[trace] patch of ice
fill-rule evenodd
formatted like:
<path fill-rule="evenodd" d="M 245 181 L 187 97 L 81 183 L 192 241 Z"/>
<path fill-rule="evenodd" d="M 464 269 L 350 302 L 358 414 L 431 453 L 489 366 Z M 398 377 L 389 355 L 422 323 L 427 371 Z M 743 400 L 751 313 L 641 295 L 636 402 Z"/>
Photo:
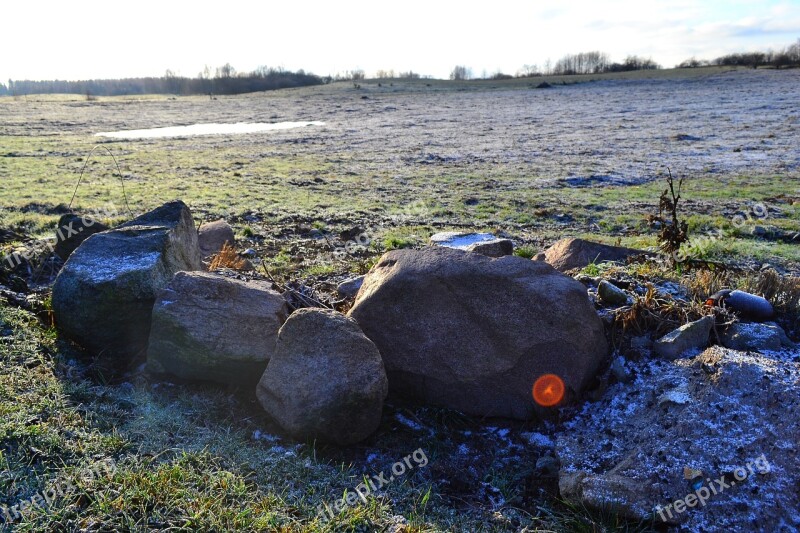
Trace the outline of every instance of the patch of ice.
<path fill-rule="evenodd" d="M 263 433 L 259 430 L 255 430 L 253 434 L 254 440 L 263 440 L 269 442 L 276 442 L 280 440 L 280 438 L 276 436 L 267 433 Z"/>
<path fill-rule="evenodd" d="M 440 246 L 458 249 L 467 249 L 472 245 L 477 243 L 486 242 L 497 240 L 498 237 L 489 233 L 471 233 L 449 232 L 441 232 L 430 237 L 431 242 Z"/>
<path fill-rule="evenodd" d="M 272 446 L 269 450 L 269 452 L 282 455 L 286 457 L 296 457 L 298 450 L 303 446 L 298 444 L 290 447 L 286 447 L 278 445 Z"/>
<path fill-rule="evenodd" d="M 423 426 L 416 422 L 408 418 L 401 413 L 397 413 L 395 416 L 396 420 L 402 424 L 412 429 L 417 430 L 424 430 Z"/>
<path fill-rule="evenodd" d="M 678 284 L 673 282 L 665 281 L 661 282 L 657 285 L 657 289 L 661 292 L 668 294 L 675 298 L 680 299 L 684 299 L 687 297 L 687 293 L 685 289 Z"/>
<path fill-rule="evenodd" d="M 659 397 L 658 401 L 659 405 L 666 403 L 673 403 L 678 405 L 682 405 L 690 403 L 691 399 L 685 384 L 665 392 Z"/>
<path fill-rule="evenodd" d="M 554 441 L 548 436 L 541 433 L 535 432 L 531 432 L 529 433 L 522 433 L 521 436 L 527 440 L 529 444 L 536 446 L 543 447 L 551 447 L 555 445 Z"/>
<path fill-rule="evenodd" d="M 319 121 L 305 121 L 300 122 L 258 123 L 245 123 L 221 124 L 217 123 L 199 124 L 135 130 L 125 130 L 113 132 L 99 132 L 94 136 L 113 138 L 126 139 L 164 138 L 190 136 L 246 134 L 260 133 L 268 131 L 292 129 L 310 126 L 322 126 L 326 123 Z"/>

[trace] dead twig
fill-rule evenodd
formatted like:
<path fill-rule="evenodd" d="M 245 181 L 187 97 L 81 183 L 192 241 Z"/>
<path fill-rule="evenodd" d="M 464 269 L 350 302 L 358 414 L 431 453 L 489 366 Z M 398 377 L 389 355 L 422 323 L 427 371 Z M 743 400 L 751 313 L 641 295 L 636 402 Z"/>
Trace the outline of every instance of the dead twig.
<path fill-rule="evenodd" d="M 321 301 L 313 296 L 303 292 L 302 288 L 307 286 L 303 284 L 300 290 L 288 284 L 281 283 L 276 280 L 269 271 L 262 261 L 262 267 L 267 277 L 277 290 L 285 294 L 288 293 L 294 298 L 300 301 L 303 305 L 299 306 L 295 305 L 287 299 L 287 303 L 294 310 L 304 307 L 314 307 L 319 308 L 334 309 L 334 307 Z M 312 292 L 315 290 L 311 288 Z"/>

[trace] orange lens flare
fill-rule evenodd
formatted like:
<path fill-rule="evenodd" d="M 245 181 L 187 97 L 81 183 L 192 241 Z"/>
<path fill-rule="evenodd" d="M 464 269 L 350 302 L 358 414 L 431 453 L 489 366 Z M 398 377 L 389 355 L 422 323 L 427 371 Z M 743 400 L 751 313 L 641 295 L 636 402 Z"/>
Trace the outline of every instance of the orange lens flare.
<path fill-rule="evenodd" d="M 546 374 L 539 377 L 533 385 L 533 397 L 537 404 L 546 407 L 551 407 L 556 405 L 563 399 L 565 392 L 565 386 L 563 380 L 558 376 L 554 374 Z"/>

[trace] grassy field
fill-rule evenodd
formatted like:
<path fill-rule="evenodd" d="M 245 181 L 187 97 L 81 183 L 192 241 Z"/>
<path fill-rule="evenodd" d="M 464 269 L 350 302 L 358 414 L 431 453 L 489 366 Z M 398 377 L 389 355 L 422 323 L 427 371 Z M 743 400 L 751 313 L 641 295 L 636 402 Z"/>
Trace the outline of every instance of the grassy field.
<path fill-rule="evenodd" d="M 120 163 L 130 206 L 137 214 L 176 197 L 185 200 L 199 222 L 225 215 L 266 259 L 293 256 L 292 273 L 324 269 L 342 274 L 354 269 L 350 262 L 331 261 L 329 243 L 308 238 L 313 227 L 335 233 L 359 225 L 372 230 L 375 253 L 398 244 L 423 244 L 432 231 L 464 227 L 509 233 L 521 246 L 538 249 L 564 235 L 592 235 L 602 240 L 652 247 L 655 233 L 644 218 L 655 213 L 667 167 L 685 180 L 683 209 L 695 234 L 722 229 L 728 236 L 702 252 L 708 259 L 734 258 L 752 263 L 770 261 L 793 269 L 800 258 L 796 248 L 750 238 L 755 223 L 790 230 L 797 227 L 799 189 L 790 185 L 798 176 L 796 116 L 786 106 L 798 74 L 742 71 L 715 68 L 567 78 L 570 82 L 599 78 L 598 82 L 544 90 L 530 90 L 526 80 L 451 82 L 363 82 L 361 90 L 345 84 L 209 100 L 198 97 L 106 98 L 91 102 L 63 95 L 0 100 L 0 204 L 5 208 L 0 223 L 32 237 L 50 233 L 62 204 L 68 204 L 78 177 L 92 148 L 101 145 L 89 162 L 73 208 L 91 211 L 112 201 L 124 215 L 124 198 L 108 148 Z M 209 122 L 279 121 L 324 120 L 327 126 L 244 136 L 219 136 L 124 141 L 92 136 L 96 132 Z M 740 93 L 750 94 L 763 82 L 790 93 L 775 99 L 775 110 L 761 119 L 733 99 Z M 734 229 L 731 223 L 736 212 L 747 214 L 757 202 L 767 205 L 767 217 Z M 706 115 L 694 109 L 719 93 L 720 85 L 731 91 L 730 103 L 709 102 Z M 692 110 L 684 117 L 671 107 L 655 108 L 668 94 Z M 753 105 L 769 105 L 768 95 L 754 94 Z M 630 113 L 644 114 L 639 123 L 631 122 Z M 698 142 L 684 141 L 682 136 L 703 136 Z M 304 254 L 290 252 L 301 245 Z"/>
<path fill-rule="evenodd" d="M 366 81 L 359 89 L 346 84 L 226 98 L 103 98 L 90 102 L 69 95 L 0 99 L 0 229 L 11 229 L 28 241 L 50 235 L 86 165 L 73 207 L 82 213 L 115 205 L 110 224 L 129 218 L 126 202 L 135 215 L 176 197 L 186 201 L 198 222 L 224 217 L 233 224 L 242 248 L 253 248 L 272 277 L 282 283 L 304 283 L 331 300 L 338 280 L 367 271 L 384 250 L 425 245 L 432 232 L 468 228 L 511 236 L 520 255 L 532 255 L 562 236 L 587 236 L 605 242 L 652 248 L 658 234 L 646 217 L 656 213 L 666 168 L 686 179 L 681 207 L 694 235 L 723 230 L 696 252 L 696 257 L 758 268 L 765 261 L 787 272 L 799 271 L 799 246 L 752 236 L 756 224 L 788 232 L 800 230 L 800 170 L 788 147 L 797 146 L 797 114 L 739 115 L 737 100 L 715 107 L 714 133 L 705 132 L 708 117 L 684 120 L 668 107 L 648 116 L 657 91 L 674 92 L 693 105 L 722 86 L 744 91 L 758 90 L 790 99 L 799 86 L 796 73 L 731 72 L 723 68 L 549 79 L 549 83 L 597 81 L 533 91 L 530 80 L 451 82 Z M 452 411 L 387 405 L 380 430 L 366 442 L 347 449 L 281 440 L 258 406 L 252 392 L 164 382 L 139 372 L 123 377 L 104 376 L 88 357 L 27 311 L 4 303 L 0 307 L 0 505 L 12 507 L 69 478 L 76 488 L 48 505 L 28 509 L 13 530 L 330 531 L 552 531 L 647 530 L 653 525 L 622 523 L 613 513 L 595 514 L 559 501 L 556 477 L 535 465 L 553 452 L 549 439 L 559 422 L 522 424 L 470 419 Z M 247 136 L 215 136 L 121 141 L 92 136 L 97 132 L 209 122 L 273 121 L 323 120 L 327 126 Z M 418 449 L 429 459 L 363 502 L 348 506 L 329 522 L 318 518 L 319 505 L 331 506 L 366 477 L 380 474 Z M 344 230 L 364 230 L 370 238 L 365 249 L 336 255 Z M 46 311 L 48 272 L 32 286 Z M 114 469 L 101 476 L 85 475 L 103 460 L 113 460 Z M 108 148 L 120 163 L 126 196 L 123 192 Z M 644 99 L 628 122 L 630 101 Z M 681 282 L 680 273 L 653 272 Z M 687 142 L 681 134 L 696 134 L 703 140 Z M 1 245 L 6 252 L 22 244 L 12 241 Z"/>

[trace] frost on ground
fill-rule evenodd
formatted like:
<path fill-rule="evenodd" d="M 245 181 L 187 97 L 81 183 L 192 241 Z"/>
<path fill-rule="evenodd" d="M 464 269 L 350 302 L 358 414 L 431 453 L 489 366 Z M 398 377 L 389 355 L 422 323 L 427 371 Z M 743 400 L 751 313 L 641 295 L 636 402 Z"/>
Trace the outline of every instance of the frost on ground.
<path fill-rule="evenodd" d="M 800 402 L 800 352 L 782 352 L 763 355 L 712 347 L 696 357 L 669 362 L 647 360 L 630 365 L 637 377 L 632 383 L 613 385 L 599 402 L 586 404 L 581 413 L 567 423 L 557 438 L 557 451 L 561 464 L 560 485 L 561 495 L 595 508 L 615 507 L 633 518 L 652 518 L 693 531 L 782 531 L 800 527 L 800 496 L 796 489 L 800 480 L 800 422 L 795 415 Z M 709 495 L 701 506 L 696 498 L 701 486 L 707 487 Z M 695 505 L 675 504 L 679 499 Z"/>
<path fill-rule="evenodd" d="M 174 101 L 106 101 L 90 106 L 70 101 L 37 106 L 0 106 L 0 135 L 92 134 L 117 128 L 145 129 L 197 122 L 211 123 L 323 121 L 325 125 L 231 137 L 167 140 L 168 146 L 184 148 L 189 143 L 202 147 L 250 144 L 277 149 L 279 154 L 303 154 L 329 159 L 341 173 L 354 172 L 372 180 L 372 173 L 390 173 L 396 180 L 412 177 L 422 169 L 435 176 L 441 168 L 484 169 L 534 177 L 546 186 L 562 187 L 636 184 L 651 178 L 666 165 L 689 175 L 771 174 L 800 171 L 798 142 L 800 71 L 739 70 L 695 78 L 675 79 L 609 80 L 554 87 L 548 90 L 516 89 L 476 90 L 457 92 L 414 87 L 390 87 L 367 83 L 357 92 L 345 85 L 246 95 L 211 102 L 198 98 L 184 98 Z"/>

